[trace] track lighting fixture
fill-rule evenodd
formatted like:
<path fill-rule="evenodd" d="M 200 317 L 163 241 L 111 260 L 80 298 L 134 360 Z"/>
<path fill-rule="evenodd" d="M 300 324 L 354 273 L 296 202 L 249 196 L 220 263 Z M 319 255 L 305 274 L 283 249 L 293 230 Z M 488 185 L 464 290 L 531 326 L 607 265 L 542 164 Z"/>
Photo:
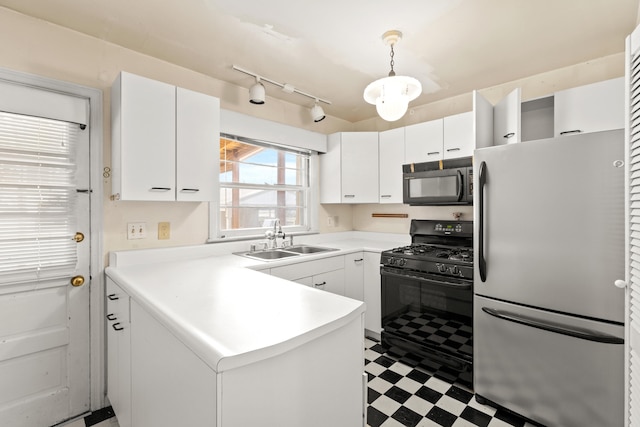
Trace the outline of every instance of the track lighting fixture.
<path fill-rule="evenodd" d="M 265 88 L 261 81 L 265 81 L 281 88 L 282 91 L 290 94 L 295 93 L 315 100 L 314 106 L 310 110 L 311 118 L 316 122 L 322 121 L 326 116 L 324 110 L 318 103 L 321 102 L 330 105 L 330 101 L 323 99 L 301 91 L 294 87 L 293 85 L 280 83 L 264 77 L 235 65 L 233 65 L 233 69 L 256 78 L 256 83 L 249 88 L 249 99 L 251 103 L 260 105 L 265 103 Z"/>
<path fill-rule="evenodd" d="M 318 122 L 322 121 L 325 117 L 325 114 L 323 108 L 318 104 L 318 100 L 316 99 L 314 106 L 310 109 L 310 113 L 311 117 L 314 121 L 314 122 Z"/>
<path fill-rule="evenodd" d="M 382 37 L 383 41 L 390 46 L 390 63 L 391 69 L 387 77 L 379 79 L 369 84 L 364 91 L 364 98 L 366 102 L 376 105 L 376 109 L 380 117 L 387 121 L 395 121 L 401 118 L 406 112 L 408 108 L 408 103 L 418 97 L 422 91 L 421 83 L 417 79 L 407 76 L 397 76 L 393 68 L 394 64 L 394 45 L 403 37 L 400 31 L 392 30 L 384 33 Z"/>
<path fill-rule="evenodd" d="M 260 77 L 256 75 L 256 83 L 250 87 L 249 92 L 249 100 L 252 104 L 256 104 L 260 105 L 265 103 L 265 89 L 260 81 Z"/>

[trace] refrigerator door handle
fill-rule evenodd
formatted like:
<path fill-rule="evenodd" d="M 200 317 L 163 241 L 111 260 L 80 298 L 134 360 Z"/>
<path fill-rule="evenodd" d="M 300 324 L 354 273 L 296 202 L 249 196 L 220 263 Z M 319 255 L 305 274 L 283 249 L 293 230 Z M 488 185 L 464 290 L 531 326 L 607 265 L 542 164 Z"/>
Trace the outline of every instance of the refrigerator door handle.
<path fill-rule="evenodd" d="M 479 167 L 479 184 L 478 189 L 479 221 L 478 238 L 479 242 L 478 247 L 478 262 L 481 282 L 486 282 L 487 268 L 484 250 L 484 188 L 486 184 L 486 164 L 483 160 Z"/>
<path fill-rule="evenodd" d="M 611 335 L 582 328 L 570 327 L 527 317 L 513 313 L 494 309 L 486 307 L 482 307 L 482 311 L 490 315 L 500 319 L 544 330 L 551 332 L 591 341 L 608 344 L 624 344 L 624 339 Z"/>

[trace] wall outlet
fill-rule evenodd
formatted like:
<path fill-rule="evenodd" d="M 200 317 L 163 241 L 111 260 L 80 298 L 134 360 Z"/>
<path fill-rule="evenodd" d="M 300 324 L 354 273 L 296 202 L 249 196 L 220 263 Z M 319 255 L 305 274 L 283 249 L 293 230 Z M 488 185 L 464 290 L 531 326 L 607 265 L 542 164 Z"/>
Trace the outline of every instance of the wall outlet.
<path fill-rule="evenodd" d="M 330 227 L 336 227 L 338 224 L 338 216 L 328 216 L 327 219 L 327 226 Z"/>
<path fill-rule="evenodd" d="M 138 222 L 134 223 L 127 223 L 127 240 L 138 239 L 142 239 L 146 238 L 146 223 L 142 222 Z"/>
<path fill-rule="evenodd" d="M 159 222 L 158 225 L 158 239 L 161 240 L 166 240 L 170 239 L 170 222 Z"/>

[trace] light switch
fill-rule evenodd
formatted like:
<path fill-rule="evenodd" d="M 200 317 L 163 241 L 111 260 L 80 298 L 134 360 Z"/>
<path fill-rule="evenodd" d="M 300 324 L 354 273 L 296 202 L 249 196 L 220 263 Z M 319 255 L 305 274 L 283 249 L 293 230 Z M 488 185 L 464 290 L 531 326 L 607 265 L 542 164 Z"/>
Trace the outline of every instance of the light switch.
<path fill-rule="evenodd" d="M 134 223 L 127 223 L 127 240 L 138 239 L 142 239 L 146 238 L 146 223 L 142 222 L 138 222 Z"/>

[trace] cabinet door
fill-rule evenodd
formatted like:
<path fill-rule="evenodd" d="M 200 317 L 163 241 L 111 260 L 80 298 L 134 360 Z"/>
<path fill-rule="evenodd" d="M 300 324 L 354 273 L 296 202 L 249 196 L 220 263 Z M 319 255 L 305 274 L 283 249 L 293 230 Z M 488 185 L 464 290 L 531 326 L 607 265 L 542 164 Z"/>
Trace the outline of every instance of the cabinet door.
<path fill-rule="evenodd" d="M 380 267 L 380 253 L 372 252 L 364 252 L 364 298 L 367 308 L 365 315 L 365 327 L 368 331 L 373 332 L 374 338 L 380 338 L 381 329 L 381 290 Z"/>
<path fill-rule="evenodd" d="M 130 304 L 129 296 L 111 280 L 107 279 L 106 285 L 107 337 L 107 386 L 108 396 L 116 414 L 120 427 L 130 427 L 132 410 L 131 397 L 131 355 Z"/>
<path fill-rule="evenodd" d="M 489 101 L 476 91 L 474 89 L 473 94 L 473 122 L 475 145 L 474 149 L 488 147 L 493 145 L 493 107 Z"/>
<path fill-rule="evenodd" d="M 344 271 L 345 283 L 345 296 L 361 301 L 364 301 L 364 256 L 363 252 L 359 252 L 345 255 L 345 267 Z"/>
<path fill-rule="evenodd" d="M 405 164 L 439 160 L 443 159 L 443 119 L 435 120 L 412 125 L 405 127 Z"/>
<path fill-rule="evenodd" d="M 344 269 L 339 269 L 341 270 L 336 270 L 319 274 L 313 276 L 312 286 L 317 289 L 321 289 L 333 293 L 344 296 L 345 292 Z"/>
<path fill-rule="evenodd" d="M 219 171 L 219 153 L 220 113 L 219 98 L 177 87 L 176 95 L 176 201 L 213 201 L 217 199 L 216 189 L 217 175 Z"/>
<path fill-rule="evenodd" d="M 387 131 L 380 132 L 379 137 L 379 203 L 403 203 L 402 172 L 402 166 L 404 162 L 405 154 L 405 138 L 404 136 L 405 128 L 398 128 Z"/>
<path fill-rule="evenodd" d="M 121 200 L 135 200 L 162 201 L 175 200 L 175 178 L 176 162 L 175 145 L 176 93 L 175 86 L 128 73 L 122 71 L 112 90 L 112 133 L 114 192 L 119 194 Z"/>
<path fill-rule="evenodd" d="M 554 94 L 554 136 L 561 136 L 569 134 L 594 132 L 624 128 L 624 78 L 618 78 L 561 91 Z"/>
<path fill-rule="evenodd" d="M 379 199 L 378 178 L 378 132 L 350 132 L 341 134 L 341 165 L 342 187 L 342 203 L 377 203 Z"/>
<path fill-rule="evenodd" d="M 473 125 L 473 111 L 445 117 L 443 120 L 443 133 L 444 137 L 443 150 L 443 158 L 446 159 L 472 156 L 475 145 L 475 141 Z"/>
<path fill-rule="evenodd" d="M 520 142 L 521 138 L 520 130 L 521 128 L 521 89 L 516 89 L 494 106 L 494 145 L 503 145 L 509 143 L 515 143 Z"/>
<path fill-rule="evenodd" d="M 335 133 L 327 136 L 327 152 L 319 155 L 320 185 L 320 203 L 325 204 L 335 204 L 342 203 L 341 174 L 341 133 Z"/>

